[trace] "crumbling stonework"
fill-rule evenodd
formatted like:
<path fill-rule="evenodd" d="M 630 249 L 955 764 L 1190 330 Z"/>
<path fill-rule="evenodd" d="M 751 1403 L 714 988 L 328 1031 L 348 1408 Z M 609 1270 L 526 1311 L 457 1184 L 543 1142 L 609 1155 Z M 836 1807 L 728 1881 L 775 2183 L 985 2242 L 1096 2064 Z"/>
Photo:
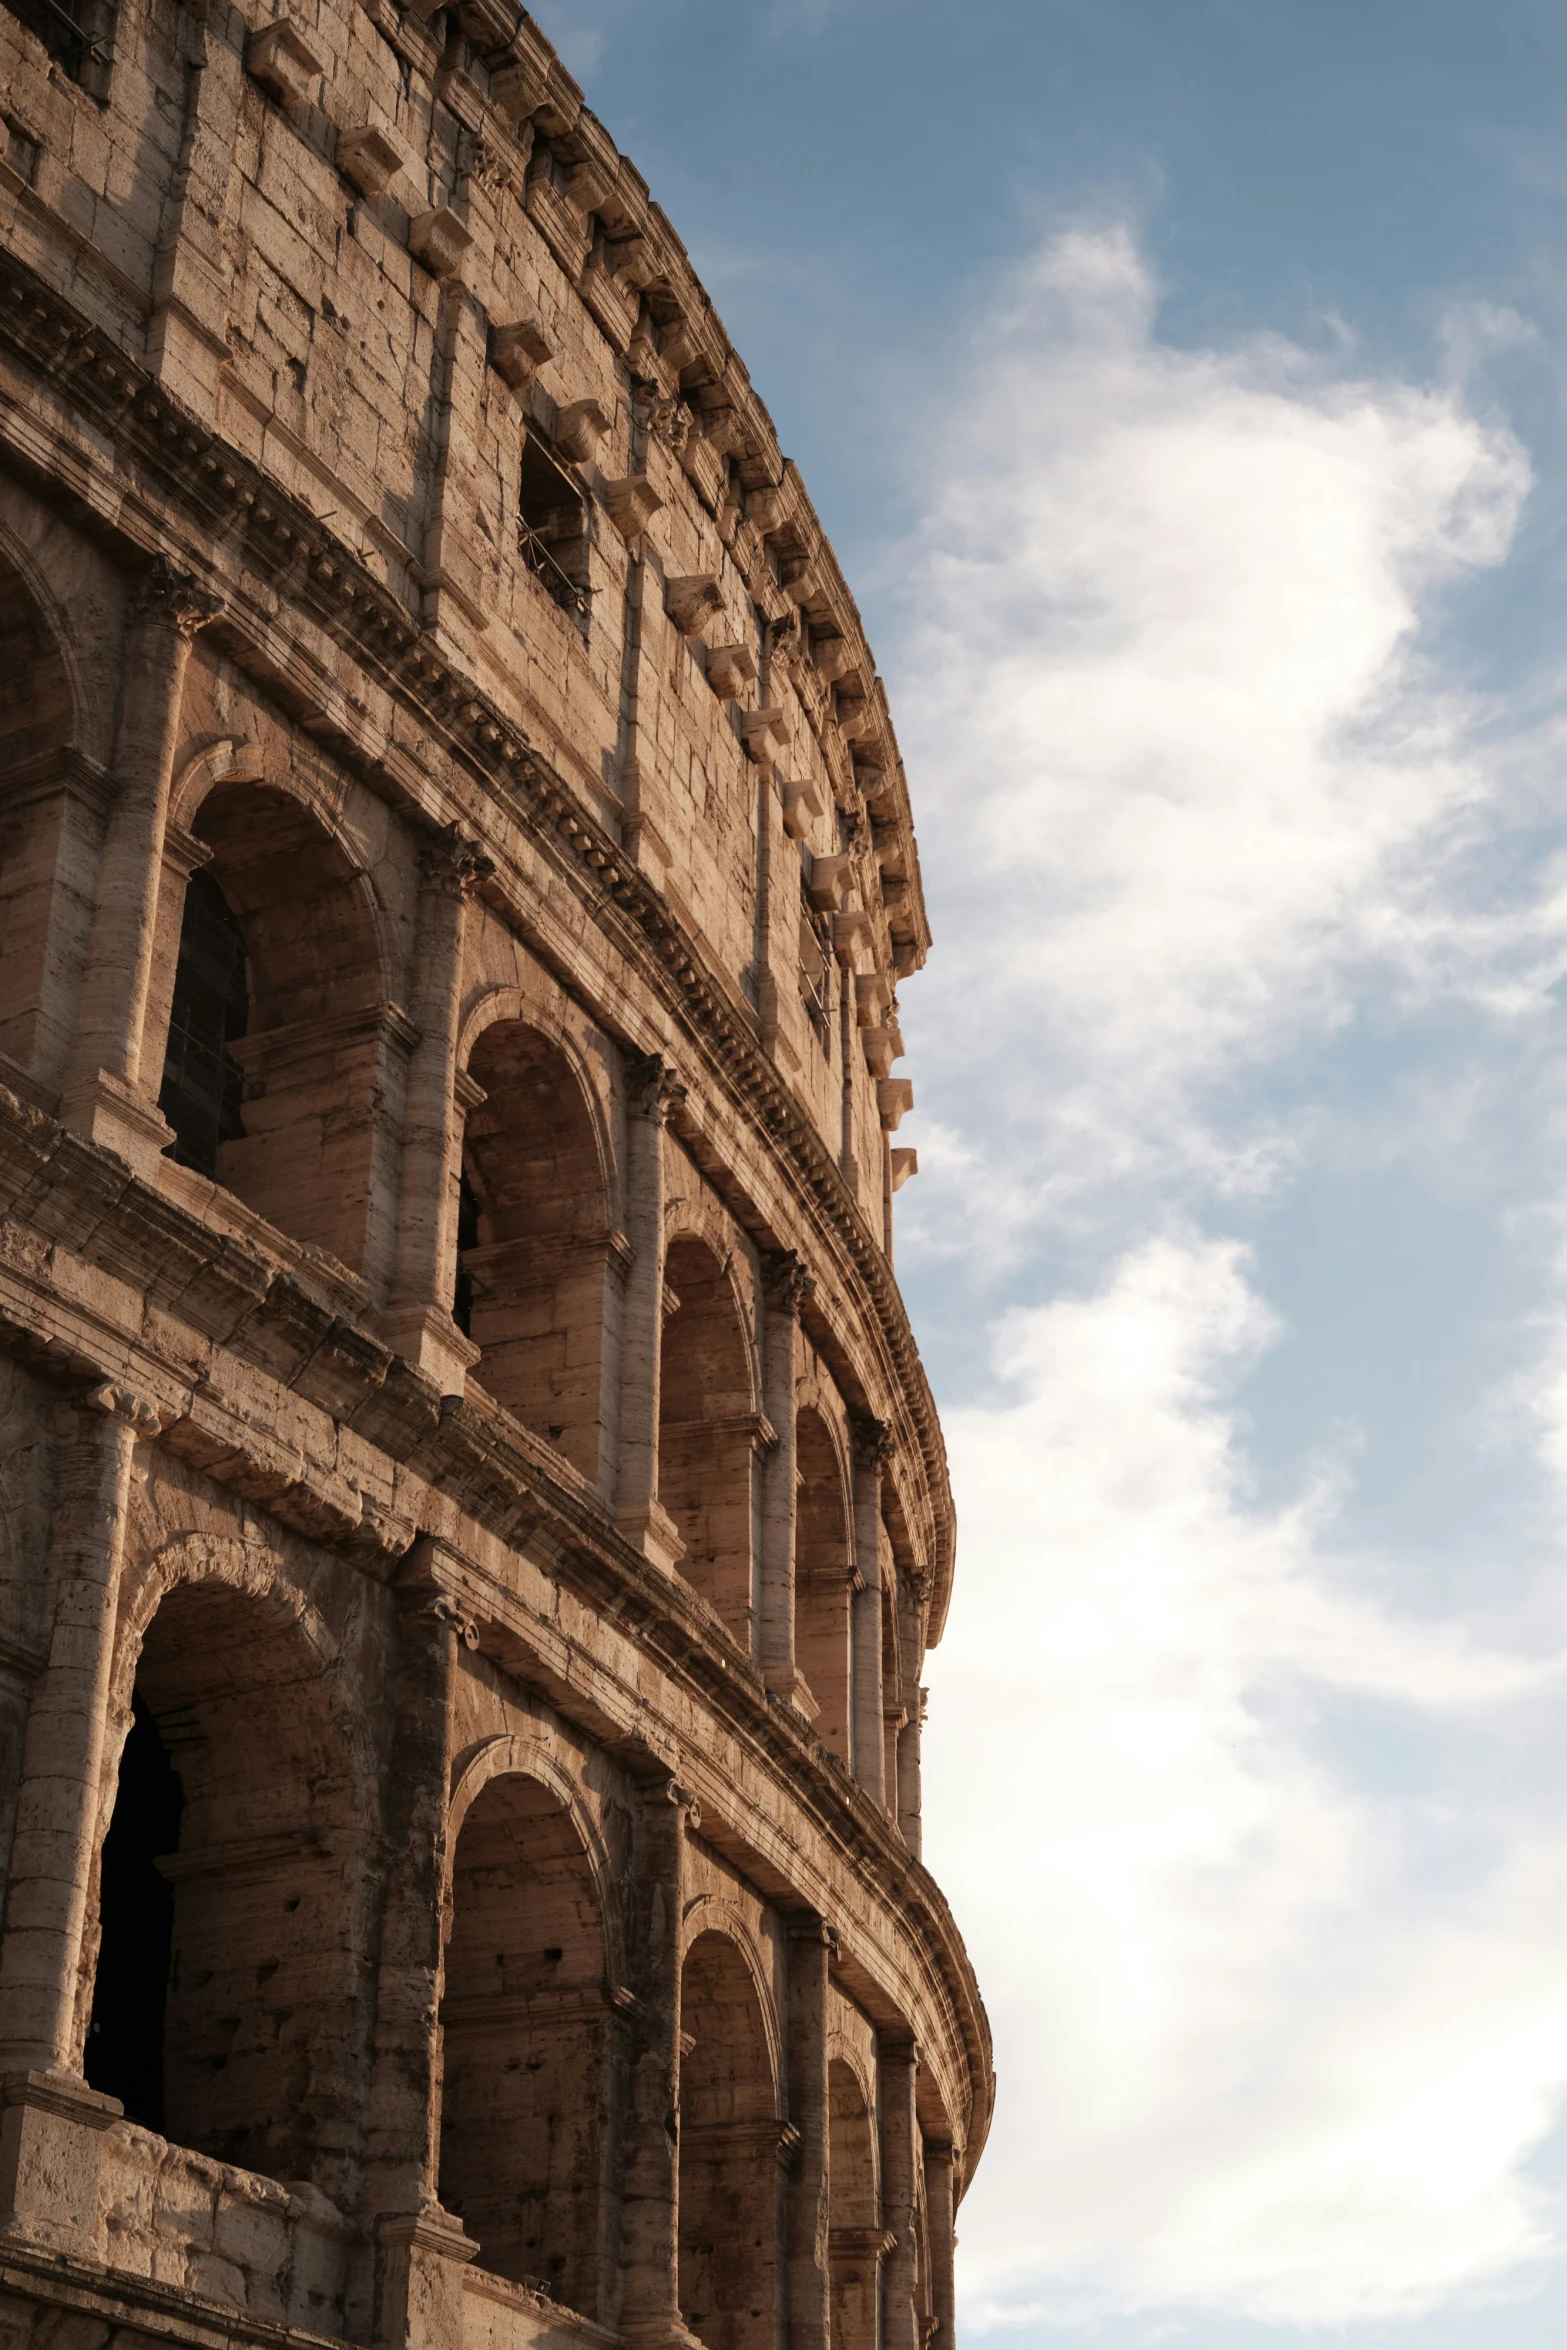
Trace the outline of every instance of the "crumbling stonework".
<path fill-rule="evenodd" d="M 928 945 L 904 776 L 859 619 L 803 489 L 670 226 L 515 0 L 304 0 L 287 16 L 200 0 L 3 0 L 0 9 L 0 1442 L 0 2336 L 6 2345 L 268 2344 L 320 2337 L 415 2350 L 952 2348 L 952 2214 L 984 2141 L 992 2092 L 986 2022 L 959 1937 L 919 1857 L 921 1668 L 948 1605 L 954 1532 L 939 1429 L 891 1273 L 893 1192 L 907 1173 L 896 990 Z"/>

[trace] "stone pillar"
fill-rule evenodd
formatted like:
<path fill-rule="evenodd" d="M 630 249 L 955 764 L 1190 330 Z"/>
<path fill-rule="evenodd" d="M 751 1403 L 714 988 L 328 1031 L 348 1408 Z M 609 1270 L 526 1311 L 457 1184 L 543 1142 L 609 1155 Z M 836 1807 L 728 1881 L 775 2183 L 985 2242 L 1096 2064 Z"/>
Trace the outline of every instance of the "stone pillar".
<path fill-rule="evenodd" d="M 879 2350 L 921 2350 L 917 2311 L 916 2168 L 920 2154 L 915 2091 L 919 2064 L 918 2044 L 909 2036 L 883 2035 L 879 2042 L 879 2108 L 883 2223 L 893 2240 L 882 2266 Z"/>
<path fill-rule="evenodd" d="M 98 1389 L 60 1453 L 49 1565 L 48 1657 L 34 1690 L 26 1724 L 0 1964 L 0 2206 L 13 2233 L 54 2249 L 91 2254 L 95 2246 L 101 2133 L 122 2112 L 118 2101 L 90 2091 L 79 2073 L 90 1995 L 87 1913 L 102 1809 L 106 1720 L 131 1465 L 136 1436 L 155 1434 L 162 1424 L 158 1407 L 121 1387 Z"/>
<path fill-rule="evenodd" d="M 955 2300 L 954 2277 L 955 2224 L 953 2147 L 946 2141 L 926 2141 L 924 2152 L 927 2224 L 934 2328 L 928 2350 L 955 2350 Z"/>
<path fill-rule="evenodd" d="M 891 1450 L 890 1434 L 883 1422 L 871 1420 L 856 1423 L 853 1432 L 853 1539 L 856 1576 L 852 1628 L 853 1696 L 853 1776 L 878 1803 L 886 1802 L 881 1579 L 881 1481 L 883 1464 Z"/>
<path fill-rule="evenodd" d="M 829 1960 L 836 1937 L 817 1915 L 792 1918 L 788 1928 L 788 2090 L 790 2118 L 800 2136 L 788 2188 L 785 2242 L 788 2350 L 828 2350 L 830 2336 L 829 2195 L 830 2114 L 827 2039 Z"/>
<path fill-rule="evenodd" d="M 459 1394 L 478 1351 L 458 1328 L 451 1313 L 455 1270 L 456 1177 L 460 1158 L 457 1054 L 466 905 L 477 885 L 494 869 L 492 860 L 454 830 L 423 853 L 410 1012 L 418 1037 L 410 1058 L 405 1098 L 395 1262 L 385 1331 L 398 1350 L 437 1380 L 444 1392 Z"/>
<path fill-rule="evenodd" d="M 633 2350 L 689 2350 L 694 2341 L 681 2319 L 678 2296 L 678 2222 L 682 1932 L 685 1901 L 687 1829 L 700 1826 L 700 1809 L 686 1788 L 666 1778 L 643 1792 L 639 1808 L 633 1901 L 632 1987 L 637 2001 L 637 2043 L 631 2062 L 626 2124 L 622 2230 L 620 2337 Z"/>
<path fill-rule="evenodd" d="M 156 1405 L 117 1385 L 97 1389 L 60 1453 L 49 1564 L 48 1658 L 32 1694 L 25 1735 L 0 1962 L 0 2069 L 35 2068 L 78 2075 L 91 1985 L 84 1983 L 86 1923 L 102 1803 L 106 1717 L 132 1458 L 136 1437 L 157 1434 L 162 1418 Z"/>
<path fill-rule="evenodd" d="M 763 1411 L 776 1439 L 763 1461 L 758 1656 L 768 1689 L 792 1699 L 801 1680 L 796 1666 L 794 1620 L 795 1538 L 797 1494 L 795 1384 L 799 1311 L 815 1285 L 798 1256 L 789 1251 L 772 1260 L 766 1269 L 763 1383 Z"/>
<path fill-rule="evenodd" d="M 671 1110 L 685 1095 L 670 1066 L 655 1054 L 627 1063 L 625 1214 L 627 1236 L 632 1253 L 627 1280 L 621 1354 L 620 1451 L 616 1491 L 616 1521 L 654 1563 L 672 1572 L 685 1548 L 675 1526 L 658 1501 L 659 1400 L 664 1288 L 664 1129 Z"/>
<path fill-rule="evenodd" d="M 897 1753 L 897 1820 L 906 1845 L 916 1859 L 922 1858 L 922 1778 L 921 1757 L 922 1733 L 926 1715 L 928 1692 L 922 1687 L 915 1692 L 915 1708 L 898 1734 Z"/>
<path fill-rule="evenodd" d="M 219 610 L 219 603 L 164 558 L 149 566 L 132 593 L 123 643 L 114 771 L 115 792 L 99 860 L 94 911 L 71 1066 L 63 1093 L 62 1115 L 68 1125 L 113 1149 L 140 1173 L 150 1174 L 171 1136 L 141 1080 L 141 1047 L 149 988 L 168 798 L 179 727 L 184 676 L 193 637 Z"/>
<path fill-rule="evenodd" d="M 397 1576 L 399 1619 L 387 1845 L 391 1856 L 383 1897 L 368 2120 L 365 2217 L 373 2237 L 373 2272 L 354 2281 L 351 2315 L 360 2336 L 379 2344 L 454 2350 L 461 2332 L 461 2270 L 478 2249 L 439 2204 L 439 2023 L 456 1665 L 459 1646 L 475 1647 L 478 1638 L 453 1590 L 454 1568 L 439 1542 L 424 1537 Z"/>

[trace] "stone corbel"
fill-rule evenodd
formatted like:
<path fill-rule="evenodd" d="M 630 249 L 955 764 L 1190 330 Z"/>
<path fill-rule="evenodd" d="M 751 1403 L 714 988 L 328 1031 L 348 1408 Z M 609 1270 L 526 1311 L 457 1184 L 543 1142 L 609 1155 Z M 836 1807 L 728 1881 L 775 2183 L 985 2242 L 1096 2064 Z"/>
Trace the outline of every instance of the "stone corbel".
<path fill-rule="evenodd" d="M 916 1149 L 908 1146 L 898 1146 L 891 1149 L 891 1187 L 894 1193 L 900 1190 L 905 1182 L 918 1173 L 918 1154 Z"/>
<path fill-rule="evenodd" d="M 324 68 L 297 28 L 288 20 L 279 20 L 256 30 L 247 41 L 245 63 L 250 74 L 281 103 L 298 102 L 306 96 L 310 82 L 321 75 Z"/>
<path fill-rule="evenodd" d="M 811 903 L 819 912 L 834 912 L 842 907 L 852 882 L 853 862 L 846 854 L 816 856 L 811 860 L 807 892 Z"/>
<path fill-rule="evenodd" d="M 614 184 L 614 174 L 602 160 L 590 157 L 571 165 L 564 171 L 561 191 L 573 208 L 585 216 L 597 211 L 609 194 Z"/>
<path fill-rule="evenodd" d="M 737 725 L 749 757 L 758 765 L 770 765 L 777 747 L 785 747 L 789 739 L 787 715 L 780 706 L 770 705 L 756 710 L 737 713 Z"/>
<path fill-rule="evenodd" d="M 914 1101 L 912 1081 L 906 1078 L 888 1078 L 879 1080 L 876 1087 L 878 1112 L 883 1129 L 889 1132 L 896 1131 L 903 1115 L 912 1110 Z"/>
<path fill-rule="evenodd" d="M 646 475 L 633 475 L 601 483 L 601 494 L 606 509 L 615 528 L 628 545 L 640 540 L 653 517 L 662 507 L 664 502 Z"/>
<path fill-rule="evenodd" d="M 341 134 L 338 139 L 336 160 L 339 171 L 367 198 L 375 198 L 384 193 L 405 166 L 406 158 L 397 143 L 378 126 L 368 125 Z"/>
<path fill-rule="evenodd" d="M 807 778 L 802 780 L 779 779 L 777 787 L 782 805 L 784 830 L 791 839 L 798 841 L 805 837 L 813 823 L 820 819 L 824 811 L 819 788 L 814 779 Z"/>
<path fill-rule="evenodd" d="M 872 944 L 872 932 L 869 915 L 860 907 L 837 912 L 832 919 L 833 952 L 839 961 L 851 964 L 859 952 Z"/>
<path fill-rule="evenodd" d="M 857 1015 L 861 1026 L 867 1027 L 878 1024 L 878 1016 L 889 1008 L 891 999 L 891 986 L 884 972 L 878 971 L 857 975 L 855 981 L 855 995 Z"/>
<path fill-rule="evenodd" d="M 664 601 L 665 611 L 683 636 L 697 635 L 707 621 L 723 611 L 722 585 L 715 574 L 696 574 L 666 579 Z"/>
<path fill-rule="evenodd" d="M 610 276 L 640 289 L 644 288 L 656 273 L 657 265 L 650 239 L 639 230 L 626 236 L 607 239 L 605 247 L 605 264 Z"/>
<path fill-rule="evenodd" d="M 491 364 L 514 392 L 524 392 L 532 385 L 539 371 L 554 355 L 554 346 L 535 319 L 524 318 L 493 327 L 490 336 L 489 355 Z"/>
<path fill-rule="evenodd" d="M 757 675 L 756 657 L 749 647 L 742 644 L 722 644 L 707 647 L 706 672 L 709 685 L 721 701 L 733 701 Z"/>
<path fill-rule="evenodd" d="M 873 740 L 879 731 L 879 713 L 872 698 L 863 694 L 845 694 L 840 690 L 837 697 L 836 720 L 844 739 L 851 744 Z"/>
<path fill-rule="evenodd" d="M 841 634 L 819 637 L 813 644 L 811 656 L 819 675 L 829 683 L 840 678 L 857 666 L 858 656 L 850 640 Z"/>
<path fill-rule="evenodd" d="M 573 461 L 583 462 L 593 458 L 610 425 L 610 418 L 597 399 L 589 397 L 566 404 L 557 411 L 553 437 L 558 448 Z M 626 486 L 622 484 L 605 484 L 606 496 L 610 490 Z"/>
<path fill-rule="evenodd" d="M 888 1024 L 861 1029 L 860 1040 L 867 1064 L 874 1076 L 881 1079 L 890 1076 L 892 1062 L 904 1056 L 905 1048 L 901 1034 L 895 1021 Z"/>
<path fill-rule="evenodd" d="M 467 253 L 473 241 L 470 231 L 448 206 L 435 206 L 411 220 L 409 228 L 409 248 L 435 278 L 445 280 L 459 276 Z"/>

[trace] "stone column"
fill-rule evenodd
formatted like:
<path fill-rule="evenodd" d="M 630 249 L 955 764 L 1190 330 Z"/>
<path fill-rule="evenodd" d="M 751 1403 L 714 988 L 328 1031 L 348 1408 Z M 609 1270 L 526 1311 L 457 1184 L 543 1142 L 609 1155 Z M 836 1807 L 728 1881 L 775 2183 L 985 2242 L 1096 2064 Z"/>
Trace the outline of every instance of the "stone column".
<path fill-rule="evenodd" d="M 194 635 L 221 609 L 217 599 L 199 589 L 192 578 L 161 557 L 151 563 L 132 593 L 123 642 L 114 770 L 115 791 L 99 860 L 94 911 L 71 1066 L 63 1093 L 62 1115 L 68 1125 L 113 1149 L 140 1173 L 150 1173 L 171 1136 L 141 1080 L 141 1046 L 149 989 L 164 834 L 186 667 Z"/>
<path fill-rule="evenodd" d="M 440 2046 L 439 2022 L 456 1666 L 460 1646 L 476 1647 L 477 1635 L 454 1590 L 454 1564 L 437 1541 L 424 1537 L 397 1576 L 398 1633 L 387 1845 L 391 1856 L 383 1897 L 367 2134 L 365 2217 L 373 2237 L 373 2271 L 355 2279 L 350 2313 L 360 2337 L 381 2344 L 429 2344 L 432 2350 L 454 2350 L 461 2333 L 461 2270 L 478 2249 L 439 2204 Z"/>
<path fill-rule="evenodd" d="M 132 1457 L 137 1435 L 156 1435 L 162 1418 L 157 1406 L 121 1386 L 107 1385 L 96 1390 L 60 1453 L 49 1565 L 48 1659 L 33 1692 L 26 1727 L 0 1963 L 0 2069 L 35 2068 L 79 2074 L 89 1987 L 83 1984 L 86 1917 L 102 1799 L 107 1706 Z"/>
<path fill-rule="evenodd" d="M 788 2350 L 828 2350 L 830 2335 L 829 2195 L 830 2114 L 827 2039 L 829 1962 L 836 1936 L 820 1917 L 810 1913 L 791 1920 L 788 1929 L 788 2090 L 790 2118 L 800 2136 L 788 2188 L 785 2244 L 788 2333 Z"/>
<path fill-rule="evenodd" d="M 687 1829 L 700 1826 L 700 1810 L 691 1794 L 671 1778 L 644 1790 L 639 1807 L 633 1902 L 632 1987 L 637 2001 L 636 2046 L 631 2061 L 626 2123 L 622 2231 L 620 2337 L 633 2350 L 688 2350 L 694 2341 L 680 2315 L 678 2295 L 678 2222 L 682 1932 L 685 1901 Z"/>
<path fill-rule="evenodd" d="M 92 2253 L 97 2222 L 100 2133 L 121 2113 L 119 2102 L 88 2090 L 80 2071 L 90 1993 L 87 1915 L 103 1801 L 107 1710 L 132 1458 L 137 1436 L 157 1434 L 163 1417 L 155 1405 L 120 1386 L 97 1389 L 60 1451 L 49 1565 L 48 1659 L 33 1691 L 25 1732 L 0 1967 L 0 2205 L 18 2235 L 58 2250 Z"/>
<path fill-rule="evenodd" d="M 922 1858 L 922 1780 L 921 1757 L 922 1733 L 926 1715 L 928 1692 L 922 1686 L 915 1692 L 915 1708 L 897 1736 L 897 1820 L 906 1845 L 916 1859 Z"/>
<path fill-rule="evenodd" d="M 932 2300 L 935 2325 L 927 2350 L 955 2350 L 954 2229 L 954 2158 L 951 2143 L 927 2140 L 924 2150 L 927 2222 Z"/>
<path fill-rule="evenodd" d="M 398 1350 L 437 1380 L 444 1392 L 461 1394 L 467 1370 L 479 1353 L 453 1321 L 456 1179 L 461 1147 L 457 1118 L 457 1055 L 466 906 L 478 884 L 494 870 L 492 860 L 455 830 L 420 854 L 421 878 L 410 1012 L 418 1037 L 410 1058 L 405 1098 L 395 1261 L 385 1331 Z"/>
<path fill-rule="evenodd" d="M 659 1399 L 664 1286 L 664 1129 L 673 1106 L 684 1098 L 684 1091 L 667 1062 L 654 1055 L 627 1063 L 625 1226 L 632 1253 L 627 1279 L 621 1352 L 620 1449 L 616 1493 L 616 1521 L 654 1563 L 671 1572 L 684 1552 L 680 1536 L 658 1501 Z"/>
<path fill-rule="evenodd" d="M 878 1803 L 886 1802 L 881 1579 L 881 1483 L 883 1463 L 892 1450 L 890 1433 L 881 1421 L 856 1422 L 853 1432 L 853 1537 L 856 1578 L 852 1623 L 853 1702 L 853 1776 Z"/>
<path fill-rule="evenodd" d="M 919 2157 L 916 2088 L 919 2059 L 918 2044 L 909 2036 L 883 2035 L 879 2042 L 879 2108 L 883 2223 L 893 2241 L 882 2266 L 879 2350 L 921 2350 L 917 2313 L 916 2168 Z"/>
<path fill-rule="evenodd" d="M 798 1255 L 785 1251 L 766 1266 L 763 1383 L 763 1412 L 777 1439 L 763 1460 L 758 1657 L 768 1689 L 792 1699 L 801 1679 L 796 1668 L 794 1621 L 795 1539 L 797 1492 L 795 1386 L 799 1310 L 815 1286 Z"/>

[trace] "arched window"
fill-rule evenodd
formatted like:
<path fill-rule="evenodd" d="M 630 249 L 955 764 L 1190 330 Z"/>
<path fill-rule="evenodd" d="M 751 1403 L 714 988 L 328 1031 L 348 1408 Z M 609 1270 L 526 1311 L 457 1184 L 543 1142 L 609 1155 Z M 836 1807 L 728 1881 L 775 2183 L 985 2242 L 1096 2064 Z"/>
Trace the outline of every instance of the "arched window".
<path fill-rule="evenodd" d="M 749 1652 L 753 1620 L 753 1457 L 760 1434 L 752 1396 L 746 1339 L 728 1280 L 708 1246 L 685 1236 L 670 1243 L 666 1256 L 660 1399 L 659 1497 L 686 1545 L 681 1573 L 711 1604 L 739 1644 Z"/>
<path fill-rule="evenodd" d="M 737 1948 L 727 1937 L 709 1932 L 693 1941 L 682 1973 L 681 2020 L 685 2052 L 681 2068 L 679 2131 L 679 2304 L 682 2316 L 708 2350 L 774 2350 L 776 2277 L 783 2175 L 779 2159 L 784 2133 L 777 2114 L 763 2017 L 753 1979 Z"/>
<path fill-rule="evenodd" d="M 244 1131 L 241 1109 L 244 1075 L 230 1047 L 246 1034 L 249 1016 L 245 937 L 215 877 L 196 871 L 187 886 L 159 1106 L 177 1136 L 171 1157 L 210 1177 L 218 1176 L 222 1144 L 238 1140 Z"/>
<path fill-rule="evenodd" d="M 619 1306 L 615 1237 L 609 1227 L 604 1179 L 593 1121 L 582 1086 L 562 1050 L 523 1022 L 502 1021 L 485 1028 L 470 1056 L 469 1073 L 486 1097 L 467 1118 L 463 1159 L 469 1241 L 460 1251 L 454 1309 L 483 1355 L 473 1375 L 490 1395 L 558 1449 L 592 1480 L 608 1475 L 611 1407 L 606 1389 L 606 1323 Z"/>
<path fill-rule="evenodd" d="M 443 2055 L 439 2195 L 480 2246 L 479 2263 L 492 2274 L 541 2286 L 553 2299 L 592 2319 L 598 2316 L 610 2002 L 606 1980 L 605 1937 L 589 1859 L 568 1813 L 546 1786 L 514 1774 L 489 1781 L 466 1813 L 455 1847 L 441 2017 Z"/>
<path fill-rule="evenodd" d="M 355 2162 L 352 2081 L 366 2052 L 353 2044 L 363 2019 L 363 1841 L 345 1747 L 327 1701 L 321 1658 L 286 1609 L 218 1584 L 176 1586 L 149 1626 L 138 1664 L 134 1718 L 120 1758 L 116 1802 L 102 1854 L 98 1952 L 86 2065 L 88 2081 L 125 2101 L 128 2117 L 204 2154 L 280 2180 L 307 2179 L 341 2203 Z"/>
<path fill-rule="evenodd" d="M 68 748 L 75 734 L 74 703 L 61 647 L 18 573 L 0 561 L 0 771 L 6 787 L 0 810 L 0 1052 L 44 1086 L 58 1086 L 69 1050 L 75 975 L 82 965 L 90 916 L 90 891 L 82 885 L 99 848 L 102 811 L 84 789 Z"/>
<path fill-rule="evenodd" d="M 208 1174 L 279 1229 L 327 1251 L 353 1270 L 367 1270 L 391 1237 L 383 1226 L 395 1193 L 396 1137 L 383 1104 L 401 1095 L 383 1067 L 397 1021 L 383 997 L 379 941 L 365 886 L 342 848 L 297 798 L 261 783 L 217 784 L 195 816 L 195 833 L 213 855 L 187 885 L 176 969 L 164 981 L 169 1020 L 160 1105 L 178 1137 L 174 1156 Z"/>
<path fill-rule="evenodd" d="M 893 2239 L 881 2229 L 874 2121 L 855 2071 L 841 2058 L 832 2059 L 829 2069 L 829 2248 L 831 2295 L 831 2339 L 835 2350 L 876 2350 L 880 2261 Z"/>
<path fill-rule="evenodd" d="M 837 1451 L 819 1413 L 809 1406 L 798 1414 L 796 1426 L 797 1480 L 795 1637 L 797 1666 L 817 1704 L 816 1733 L 847 1766 L 851 1753 L 852 1679 L 852 1571 L 848 1497 Z"/>

